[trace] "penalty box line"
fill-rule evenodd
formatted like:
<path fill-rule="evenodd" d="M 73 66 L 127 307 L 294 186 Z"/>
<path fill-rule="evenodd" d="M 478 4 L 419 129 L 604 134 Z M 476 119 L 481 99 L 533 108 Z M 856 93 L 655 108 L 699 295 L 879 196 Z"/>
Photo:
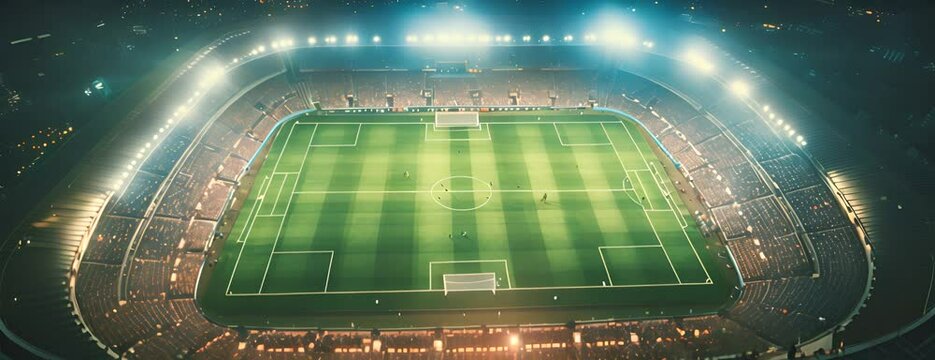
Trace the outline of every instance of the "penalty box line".
<path fill-rule="evenodd" d="M 309 144 L 310 147 L 356 147 L 358 143 L 363 123 L 357 123 L 358 126 L 354 141 L 352 144 L 324 144 L 314 145 L 314 138 L 317 132 L 318 126 L 320 124 L 315 124 L 316 127 Z M 331 123 L 322 123 L 325 125 L 329 125 Z M 310 125 L 306 123 L 302 125 Z M 332 125 L 337 125 L 336 123 Z"/>
<path fill-rule="evenodd" d="M 553 122 L 552 124 L 554 130 L 561 145 L 565 147 L 593 146 L 611 146 L 613 145 L 609 137 L 606 132 L 606 130 L 604 131 L 605 137 L 607 141 L 606 143 L 590 143 L 570 144 L 566 144 L 563 140 L 560 132 L 557 126 L 560 123 Z M 603 130 L 603 123 L 600 124 Z"/>
<path fill-rule="evenodd" d="M 248 219 L 248 228 L 245 228 L 241 235 L 244 236 L 242 242 L 238 241 L 241 245 L 241 246 L 234 264 L 225 293 L 230 294 L 230 290 L 233 280 L 236 275 L 237 270 L 251 232 L 256 219 L 256 215 L 252 219 Z M 279 164 L 287 147 L 296 126 L 299 122 L 294 122 L 291 127 L 284 143 L 279 153 L 275 164 L 273 168 L 273 175 L 277 172 Z M 259 204 L 255 204 L 258 212 L 262 205 L 268 192 L 270 184 L 272 183 L 271 178 L 270 181 L 266 182 L 266 187 L 258 197 Z M 278 131 L 281 133 L 282 129 L 281 127 Z"/>
<path fill-rule="evenodd" d="M 708 282 L 712 282 L 710 274 L 705 265 L 701 259 L 699 254 L 686 230 L 687 224 L 683 226 L 683 220 L 679 219 L 681 211 L 676 209 L 677 206 L 672 199 L 668 198 L 665 194 L 670 193 L 664 183 L 660 183 L 660 179 L 657 176 L 658 170 L 647 161 L 643 153 L 632 134 L 626 125 L 621 122 L 631 141 L 643 161 L 646 168 L 650 170 L 650 174 L 655 182 L 657 187 L 662 194 L 667 205 L 676 219 L 684 238 L 690 247 L 696 259 L 704 272 Z M 644 209 L 644 213 L 661 245 L 661 239 L 656 231 L 648 212 Z M 665 252 L 665 247 L 662 248 Z M 675 270 L 673 265 L 673 272 Z M 666 255 L 668 259 L 667 251 Z M 676 276 L 678 277 L 677 271 Z"/>

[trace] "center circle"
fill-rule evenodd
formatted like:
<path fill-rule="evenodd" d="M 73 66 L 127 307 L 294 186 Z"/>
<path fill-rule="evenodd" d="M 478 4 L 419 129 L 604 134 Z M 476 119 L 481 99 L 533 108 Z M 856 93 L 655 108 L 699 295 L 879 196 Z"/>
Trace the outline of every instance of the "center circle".
<path fill-rule="evenodd" d="M 471 176 L 451 176 L 439 180 L 433 184 L 430 191 L 430 195 L 437 204 L 447 209 L 454 211 L 470 211 L 478 209 L 486 205 L 490 200 L 493 193 L 492 188 L 492 184 Z"/>

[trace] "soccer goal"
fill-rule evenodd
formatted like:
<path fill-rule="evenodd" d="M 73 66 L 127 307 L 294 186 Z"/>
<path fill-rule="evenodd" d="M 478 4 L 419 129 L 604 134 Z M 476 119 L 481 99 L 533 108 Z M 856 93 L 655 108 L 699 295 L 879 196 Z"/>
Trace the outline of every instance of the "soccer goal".
<path fill-rule="evenodd" d="M 447 296 L 449 292 L 482 291 L 492 291 L 495 295 L 497 286 L 496 279 L 496 273 L 489 273 L 452 274 L 443 274 L 444 286 L 444 294 Z"/>
<path fill-rule="evenodd" d="M 467 127 L 480 127 L 479 118 L 479 112 L 459 112 L 435 112 L 435 127 L 438 128 Z"/>

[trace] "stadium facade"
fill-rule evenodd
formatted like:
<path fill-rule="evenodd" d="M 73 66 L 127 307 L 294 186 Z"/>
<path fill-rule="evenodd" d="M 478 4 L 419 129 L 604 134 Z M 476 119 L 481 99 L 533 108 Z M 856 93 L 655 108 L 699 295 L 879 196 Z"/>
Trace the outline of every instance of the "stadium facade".
<path fill-rule="evenodd" d="M 355 37 L 277 38 L 261 32 L 241 31 L 224 36 L 199 50 L 154 90 L 148 102 L 113 130 L 48 196 L 4 245 L 0 311 L 4 333 L 33 354 L 43 357 L 260 357 L 263 353 L 352 352 L 434 353 L 461 352 L 613 356 L 617 354 L 687 357 L 766 353 L 781 354 L 788 346 L 841 347 L 832 338 L 856 318 L 870 293 L 873 270 L 870 239 L 847 195 L 812 152 L 828 150 L 820 123 L 789 126 L 797 111 L 756 98 L 770 85 L 762 80 L 741 84 L 713 70 L 714 64 L 731 64 L 728 57 L 715 51 L 688 55 L 662 45 L 663 39 L 623 49 L 586 40 L 511 37 L 509 41 L 476 38 L 483 43 L 458 46 L 426 43 L 426 38 L 376 44 Z M 594 106 L 632 116 L 671 155 L 688 183 L 683 197 L 698 202 L 697 224 L 717 243 L 710 251 L 721 257 L 741 279 L 727 307 L 711 313 L 673 317 L 660 314 L 545 325 L 522 324 L 405 331 L 364 328 L 335 331 L 221 326 L 207 319 L 199 307 L 199 276 L 218 254 L 211 244 L 222 239 L 241 209 L 230 205 L 252 187 L 251 160 L 267 151 L 262 145 L 282 119 L 306 110 L 404 112 L 429 109 L 589 109 Z M 447 71 L 464 76 L 433 76 Z"/>

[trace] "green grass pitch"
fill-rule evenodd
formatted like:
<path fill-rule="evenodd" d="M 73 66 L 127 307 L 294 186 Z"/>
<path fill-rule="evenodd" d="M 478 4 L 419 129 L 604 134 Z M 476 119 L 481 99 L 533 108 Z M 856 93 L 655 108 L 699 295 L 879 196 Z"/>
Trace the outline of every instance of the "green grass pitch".
<path fill-rule="evenodd" d="M 724 306 L 736 281 L 712 255 L 664 169 L 672 163 L 658 157 L 637 123 L 608 113 L 568 111 L 482 113 L 479 128 L 435 128 L 433 114 L 305 114 L 280 125 L 246 199 L 233 200 L 239 212 L 214 266 L 204 269 L 197 299 L 203 310 L 214 321 L 227 325 L 292 328 L 326 328 L 374 327 L 389 328 L 546 323 L 599 319 L 672 316 L 712 312 Z"/>

